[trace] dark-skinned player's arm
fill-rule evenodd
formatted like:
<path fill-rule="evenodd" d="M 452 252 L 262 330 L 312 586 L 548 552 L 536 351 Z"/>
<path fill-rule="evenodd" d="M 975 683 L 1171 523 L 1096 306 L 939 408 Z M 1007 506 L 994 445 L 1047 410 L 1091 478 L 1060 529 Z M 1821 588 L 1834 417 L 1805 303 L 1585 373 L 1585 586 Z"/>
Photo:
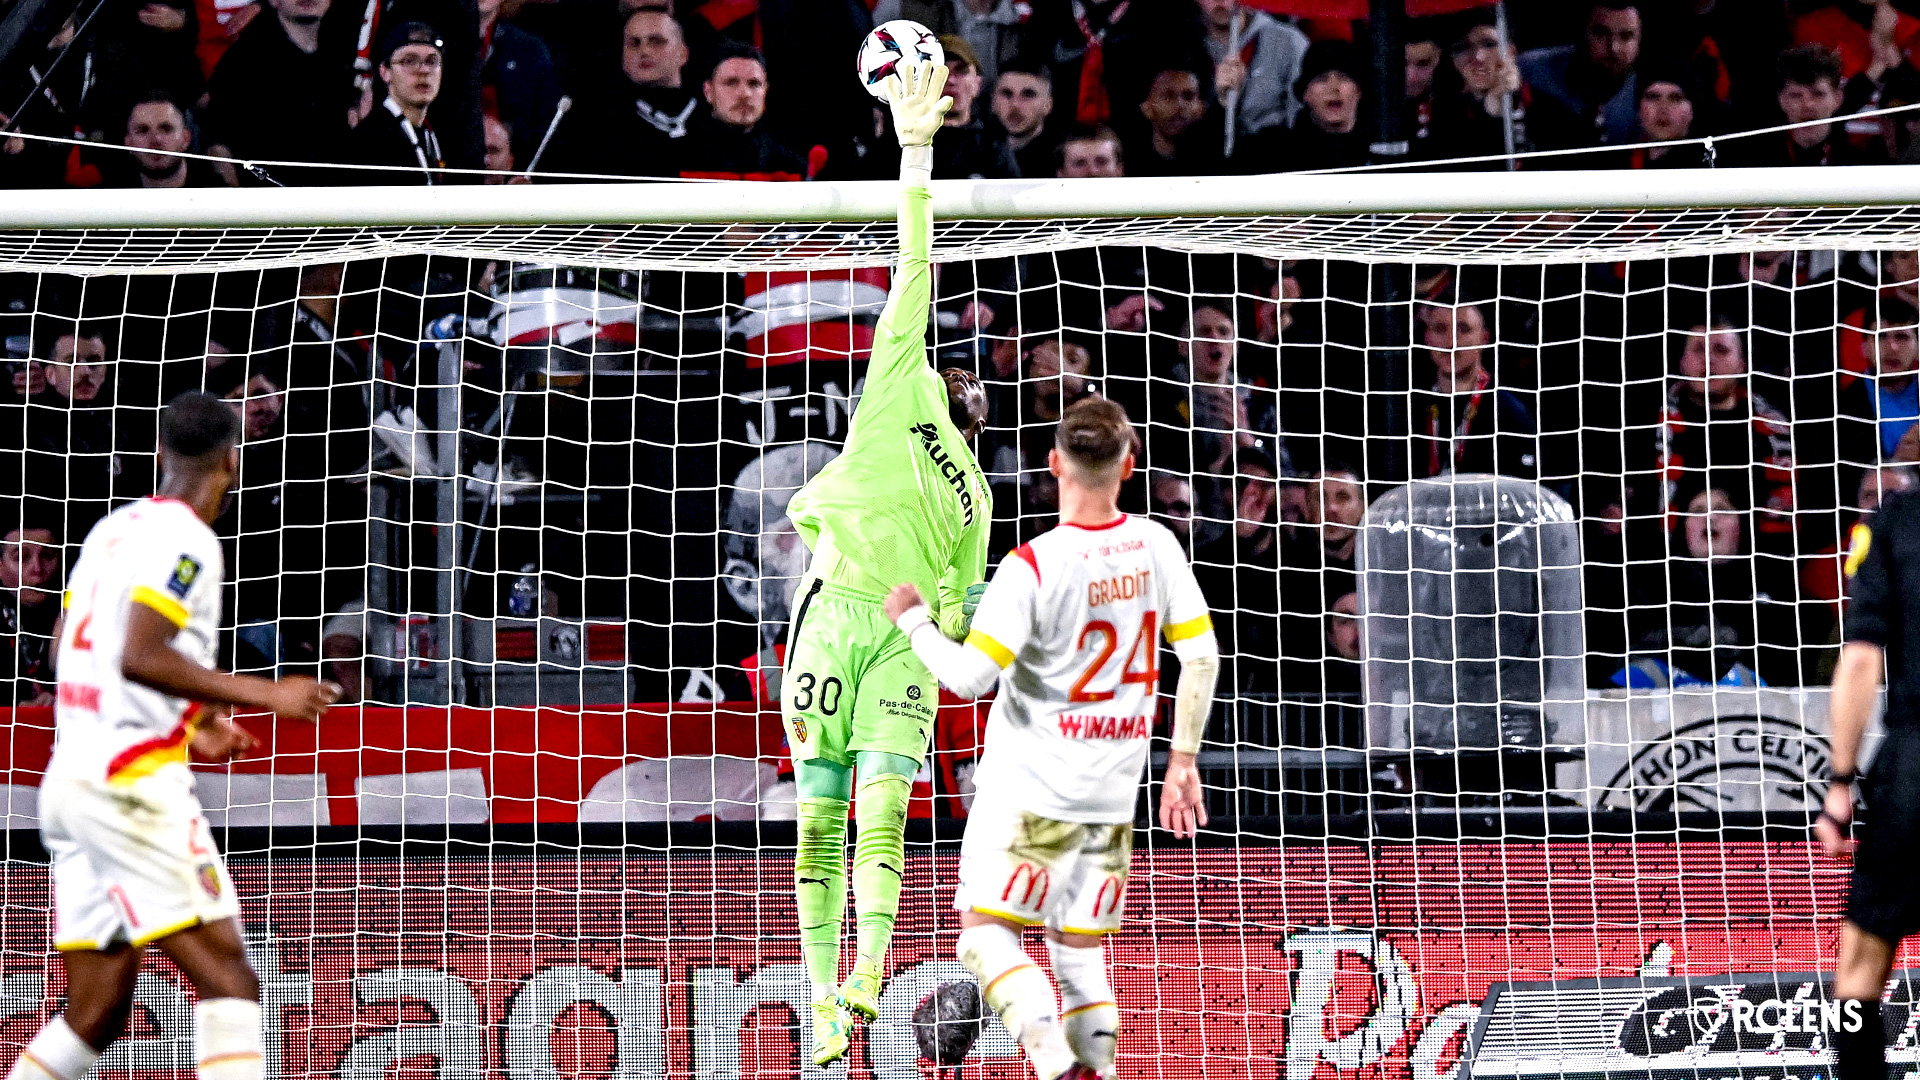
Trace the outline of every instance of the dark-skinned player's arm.
<path fill-rule="evenodd" d="M 317 720 L 340 695 L 338 686 L 300 675 L 279 680 L 232 674 L 204 667 L 176 649 L 172 643 L 180 628 L 169 616 L 137 601 L 130 605 L 121 668 L 126 679 L 162 693 L 206 704 L 259 708 L 289 719 Z"/>

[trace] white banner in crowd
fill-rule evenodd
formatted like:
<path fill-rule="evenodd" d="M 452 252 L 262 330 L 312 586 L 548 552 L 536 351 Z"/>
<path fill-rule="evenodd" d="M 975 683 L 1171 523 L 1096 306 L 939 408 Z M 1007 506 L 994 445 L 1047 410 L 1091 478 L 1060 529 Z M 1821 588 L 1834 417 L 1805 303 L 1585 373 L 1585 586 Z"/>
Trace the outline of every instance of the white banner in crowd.
<path fill-rule="evenodd" d="M 1561 794 L 1595 810 L 1694 811 L 1817 810 L 1830 771 L 1828 688 L 1737 688 L 1716 686 L 1653 691 L 1603 691 L 1590 696 L 1586 704 L 1586 732 L 1568 748 L 1585 756 L 1558 765 L 1555 786 Z M 1868 733 L 1868 752 L 1877 741 L 1878 718 Z"/>

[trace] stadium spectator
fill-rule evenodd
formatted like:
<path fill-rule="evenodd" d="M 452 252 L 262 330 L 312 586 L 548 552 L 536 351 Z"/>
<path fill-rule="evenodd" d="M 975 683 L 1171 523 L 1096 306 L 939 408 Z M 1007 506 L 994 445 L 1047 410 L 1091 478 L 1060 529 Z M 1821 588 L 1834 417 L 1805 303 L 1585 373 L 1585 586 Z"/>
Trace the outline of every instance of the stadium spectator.
<path fill-rule="evenodd" d="M 941 41 L 950 71 L 945 90 L 952 103 L 935 138 L 933 176 L 937 178 L 1011 178 L 1019 175 L 1018 166 L 1007 143 L 994 137 L 975 110 L 983 85 L 972 49 L 963 38 L 948 36 Z"/>
<path fill-rule="evenodd" d="M 86 95 L 89 103 L 82 126 L 88 131 L 110 132 L 124 110 L 142 95 L 158 91 L 176 102 L 191 104 L 199 101 L 205 90 L 205 79 L 195 55 L 197 21 L 191 0 L 139 0 L 111 7 L 100 15 L 91 33 L 95 37 L 86 56 L 70 56 L 66 62 L 90 69 L 90 77 L 99 84 Z"/>
<path fill-rule="evenodd" d="M 66 402 L 91 404 L 99 401 L 110 380 L 111 369 L 105 332 L 102 328 L 92 327 L 77 331 L 60 333 L 56 339 L 44 368 L 46 392 Z"/>
<path fill-rule="evenodd" d="M 260 15 L 261 5 L 255 0 L 195 0 L 194 9 L 197 24 L 195 53 L 203 74 L 210 76 L 228 49 L 255 16 Z"/>
<path fill-rule="evenodd" d="M 1404 76 L 1404 110 L 1402 130 L 1410 145 L 1410 156 L 1416 159 L 1431 157 L 1427 145 L 1432 136 L 1435 96 L 1439 73 L 1446 54 L 1440 19 L 1420 18 L 1408 21 L 1404 28 L 1403 62 Z"/>
<path fill-rule="evenodd" d="M 1305 688 L 1310 692 L 1324 689 L 1327 626 L 1326 617 L 1341 596 L 1357 591 L 1358 583 L 1354 570 L 1359 524 L 1367 504 L 1356 474 L 1336 464 L 1315 474 L 1301 489 L 1305 497 L 1302 523 L 1283 529 L 1278 555 L 1280 685 Z"/>
<path fill-rule="evenodd" d="M 966 42 L 980 76 L 985 84 L 994 85 L 1002 71 L 1015 64 L 1027 50 L 1028 28 L 1033 16 L 1033 5 L 1025 0 L 879 0 L 871 7 L 874 25 L 900 18 L 909 19 L 927 27 L 941 37 L 954 37 Z"/>
<path fill-rule="evenodd" d="M 1119 139 L 1112 130 L 1104 126 L 1078 127 L 1065 137 L 1056 149 L 1055 162 L 1055 176 L 1063 178 L 1121 177 L 1125 175 L 1125 158 Z"/>
<path fill-rule="evenodd" d="M 1685 331 L 1675 377 L 1670 380 L 1664 421 L 1657 430 L 1656 450 L 1659 472 L 1667 481 L 1665 506 L 1675 511 L 1703 487 L 1720 488 L 1739 504 L 1765 507 L 1770 517 L 1762 521 L 1761 530 L 1783 535 L 1791 524 L 1779 516 L 1792 510 L 1793 457 L 1790 425 L 1782 412 L 1750 388 L 1745 335 L 1724 317 L 1696 324 Z"/>
<path fill-rule="evenodd" d="M 1098 390 L 1090 378 L 1092 355 L 1081 341 L 1050 336 L 1029 342 L 1024 350 L 1025 377 L 1019 385 L 1017 422 L 996 418 L 982 442 L 979 459 L 995 487 L 996 514 L 1012 531 L 1002 530 L 996 542 L 1014 546 L 1052 527 L 1058 507 L 1058 482 L 1048 471 L 1048 451 L 1052 448 L 1055 429 L 1066 407 Z M 1005 417 L 1009 411 L 1004 396 L 995 417 Z"/>
<path fill-rule="evenodd" d="M 1203 477 L 1231 477 L 1235 457 L 1240 449 L 1257 448 L 1276 460 L 1284 476 L 1284 453 L 1275 454 L 1271 441 L 1275 433 L 1275 407 L 1271 390 L 1255 387 L 1241 378 L 1236 369 L 1237 332 L 1226 302 L 1196 304 L 1176 346 L 1180 360 L 1161 383 L 1167 397 L 1152 413 L 1157 465 L 1196 475 L 1205 516 L 1224 519 L 1234 492 Z"/>
<path fill-rule="evenodd" d="M 26 417 L 27 465 L 26 493 L 56 500 L 72 500 L 83 504 L 70 507 L 65 532 L 84 531 L 102 513 L 126 464 L 118 450 L 131 448 L 137 438 L 133 415 L 121 416 L 122 424 L 115 424 L 112 353 L 104 325 L 85 324 L 50 333 L 43 344 L 45 390 L 30 401 Z M 153 444 L 150 427 L 144 453 L 151 455 Z"/>
<path fill-rule="evenodd" d="M 1411 412 L 1413 421 L 1412 475 L 1429 478 L 1455 473 L 1491 473 L 1533 479 L 1537 474 L 1537 429 L 1531 410 L 1514 391 L 1495 385 L 1492 364 L 1495 342 L 1489 305 L 1470 303 L 1421 305 L 1419 339 L 1434 374 L 1430 392 L 1414 394 Z"/>
<path fill-rule="evenodd" d="M 1214 94 L 1220 102 L 1234 101 L 1237 130 L 1243 134 L 1292 125 L 1301 104 L 1293 92 L 1309 43 L 1305 33 L 1237 0 L 1198 0 L 1205 30 L 1205 46 L 1214 66 Z"/>
<path fill-rule="evenodd" d="M 16 400 L 26 401 L 46 390 L 45 365 L 37 359 L 27 358 L 9 363 L 10 377 L 9 385 Z"/>
<path fill-rule="evenodd" d="M 1528 110 L 1533 94 L 1522 78 L 1513 45 L 1503 43 L 1491 9 L 1482 8 L 1464 15 L 1458 37 L 1449 44 L 1450 62 L 1442 65 L 1436 75 L 1427 136 L 1423 139 L 1411 134 L 1413 152 L 1428 160 L 1499 155 L 1508 152 L 1508 121 L 1511 117 L 1512 153 L 1533 150 L 1528 124 Z M 1493 161 L 1455 167 L 1465 169 L 1505 169 L 1504 162 Z"/>
<path fill-rule="evenodd" d="M 764 56 L 753 46 L 725 43 L 701 89 L 707 108 L 699 114 L 681 175 L 701 178 L 798 181 L 806 177 L 807 161 L 774 139 L 764 125 L 769 90 Z"/>
<path fill-rule="evenodd" d="M 1544 148 L 1577 147 L 1630 142 L 1638 121 L 1639 84 L 1635 70 L 1642 53 L 1642 15 L 1636 0 L 1594 0 L 1588 6 L 1582 43 L 1531 50 L 1519 56 L 1520 75 L 1533 92 L 1530 131 L 1535 143 Z"/>
<path fill-rule="evenodd" d="M 1040 178 L 1055 172 L 1054 157 L 1059 140 L 1049 137 L 1049 118 L 1053 108 L 1051 76 L 1044 67 L 1025 68 L 1009 66 L 1001 71 L 993 86 L 990 109 L 999 134 L 1012 154 L 1020 177 Z"/>
<path fill-rule="evenodd" d="M 478 0 L 479 34 L 479 82 L 483 96 L 490 105 L 483 113 L 504 123 L 512 136 L 513 161 L 529 162 L 555 115 L 561 95 L 560 77 L 546 42 L 509 21 L 500 20 L 501 0 Z"/>
<path fill-rule="evenodd" d="M 495 115 L 489 114 L 483 117 L 483 168 L 489 172 L 482 180 L 482 184 L 493 185 L 528 182 L 528 178 L 517 169 L 512 133 L 507 124 Z"/>
<path fill-rule="evenodd" d="M 1920 344 L 1916 340 L 1916 324 L 1920 324 L 1920 311 L 1898 296 L 1883 296 L 1878 299 L 1868 330 L 1875 364 L 1871 374 L 1855 379 L 1840 392 L 1838 404 L 1842 433 L 1839 446 L 1840 464 L 1869 468 L 1880 462 L 1894 460 L 1901 442 L 1920 420 Z"/>
<path fill-rule="evenodd" d="M 368 613 L 364 601 L 356 599 L 343 604 L 320 625 L 320 657 L 321 677 L 333 681 L 343 690 L 337 704 L 376 704 L 423 700 L 422 687 L 400 688 L 397 684 L 403 666 L 398 660 L 394 617 L 382 612 Z"/>
<path fill-rule="evenodd" d="M 1299 570 L 1326 571 L 1332 577 L 1353 574 L 1359 525 L 1367 504 L 1357 473 L 1342 464 L 1332 463 L 1313 473 L 1305 486 L 1306 506 L 1303 527 L 1291 534 L 1283 545 L 1282 562 Z M 1340 591 L 1354 591 L 1349 579 Z"/>
<path fill-rule="evenodd" d="M 678 177 L 689 150 L 699 98 L 682 86 L 683 70 L 690 56 L 679 22 L 663 10 L 643 9 L 634 11 L 623 25 L 619 75 L 581 100 L 563 120 L 541 171 Z"/>
<path fill-rule="evenodd" d="M 1261 135 L 1246 140 L 1244 157 L 1236 151 L 1236 162 L 1244 160 L 1249 171 L 1266 172 L 1298 171 L 1350 167 L 1370 161 L 1370 136 L 1359 123 L 1362 107 L 1361 83 L 1365 70 L 1352 44 L 1329 39 L 1314 43 L 1305 56 L 1295 89 L 1304 107 L 1291 129 L 1271 128 Z"/>
<path fill-rule="evenodd" d="M 1905 164 L 1920 163 L 1920 109 L 1881 116 L 1878 121 L 1880 129 L 1878 152 L 1889 161 Z M 1889 109 L 1920 104 L 1920 72 L 1910 63 L 1903 63 L 1889 72 L 1880 86 L 1876 104 L 1878 108 Z"/>
<path fill-rule="evenodd" d="M 1637 125 L 1631 142 L 1672 142 L 1690 138 L 1700 133 L 1697 127 L 1700 116 L 1697 95 L 1684 68 L 1678 65 L 1645 68 L 1638 76 L 1640 87 L 1637 108 Z M 1708 166 L 1705 149 L 1701 144 L 1675 146 L 1656 146 L 1625 151 L 1624 167 L 1635 169 L 1700 168 Z"/>
<path fill-rule="evenodd" d="M 122 132 L 121 143 L 131 151 L 125 164 L 107 171 L 116 186 L 155 188 L 201 187 L 220 186 L 225 182 L 207 162 L 179 156 L 193 150 L 193 132 L 185 112 L 175 100 L 163 92 L 156 91 L 140 96 L 129 109 Z"/>
<path fill-rule="evenodd" d="M 1052 446 L 1054 430 L 1067 407 L 1098 390 L 1089 379 L 1092 368 L 1091 352 L 1083 343 L 1050 337 L 1040 340 L 1029 351 L 1027 377 L 1032 392 L 1021 423 L 1019 450 L 1023 493 L 1021 503 L 1023 516 L 1029 514 L 1047 515 L 1057 510 L 1057 482 L 1046 470 L 1047 452 Z"/>
<path fill-rule="evenodd" d="M 1636 627 L 1634 668 L 1615 677 L 1620 685 L 1658 685 L 1662 673 L 1668 685 L 1721 682 L 1739 685 L 1794 685 L 1800 680 L 1798 588 L 1790 559 L 1754 554 L 1748 541 L 1747 514 L 1733 494 L 1711 486 L 1691 495 L 1669 540 L 1665 559 L 1638 563 L 1631 574 L 1635 581 L 1629 619 Z"/>
<path fill-rule="evenodd" d="M 1053 70 L 1056 119 L 1062 126 L 1124 124 L 1129 101 L 1122 79 L 1132 66 L 1142 63 L 1141 54 L 1164 49 L 1164 7 L 1125 0 L 1064 0 L 1060 2 L 1035 5 L 1028 45 L 1032 56 L 1045 59 Z"/>
<path fill-rule="evenodd" d="M 356 101 L 352 69 L 354 49 L 350 28 L 326 18 L 333 0 L 265 0 L 273 13 L 252 19 L 224 55 L 209 81 L 205 124 L 208 153 L 247 160 L 328 163 L 340 161 L 349 130 L 348 116 Z M 278 183 L 325 183 L 331 179 L 332 171 L 267 167 L 266 172 Z"/>
<path fill-rule="evenodd" d="M 232 504 L 215 527 L 227 541 L 227 560 L 235 586 L 232 610 L 236 628 L 236 667 L 270 668 L 282 663 L 313 664 L 318 658 L 319 621 L 327 609 L 322 599 L 328 567 L 354 569 L 356 551 L 364 559 L 364 525 L 358 532 L 338 507 L 355 504 L 345 477 L 330 480 L 320 439 L 292 432 L 290 422 L 297 416 L 287 385 L 296 375 L 289 371 L 289 350 L 276 349 L 234 357 L 207 374 L 207 390 L 231 402 L 242 421 L 240 473 Z M 336 436 L 346 442 L 352 434 L 343 430 Z M 363 570 L 353 584 L 364 588 Z M 338 504 L 331 517 L 322 507 Z"/>
<path fill-rule="evenodd" d="M 1795 44 L 1818 44 L 1835 55 L 1844 82 L 1863 76 L 1876 84 L 1888 70 L 1904 62 L 1920 42 L 1920 18 L 1881 0 L 1815 0 L 1793 6 L 1799 9 L 1790 26 Z"/>
<path fill-rule="evenodd" d="M 323 623 L 320 647 L 321 677 L 335 683 L 341 691 L 336 703 L 342 705 L 357 705 L 371 698 L 365 630 L 366 621 L 364 603 L 356 600 L 331 616 Z"/>
<path fill-rule="evenodd" d="M 1839 58 L 1830 50 L 1818 44 L 1802 44 L 1784 51 L 1779 56 L 1776 100 L 1780 119 L 1789 124 L 1805 125 L 1791 130 L 1739 140 L 1728 147 L 1729 164 L 1752 166 L 1837 166 L 1885 163 L 1879 145 L 1856 146 L 1846 136 L 1843 126 L 1823 122 L 1839 114 L 1843 101 L 1843 82 Z"/>
<path fill-rule="evenodd" d="M 380 84 L 387 89 L 384 98 L 352 131 L 348 139 L 348 160 L 355 164 L 382 168 L 350 171 L 345 178 L 352 183 L 371 185 L 442 184 L 449 182 L 441 142 L 429 115 L 441 91 L 445 44 L 432 27 L 414 21 L 392 29 L 384 38 L 377 70 Z"/>
<path fill-rule="evenodd" d="M 280 435 L 279 424 L 285 410 L 286 391 L 266 367 L 258 367 L 248 372 L 234 372 L 247 375 L 245 381 L 225 391 L 221 396 L 231 402 L 242 423 L 242 445 L 259 442 Z M 244 367 L 246 362 L 230 360 L 209 377 L 210 385 L 219 385 L 221 372 L 230 367 Z"/>
<path fill-rule="evenodd" d="M 1886 495 L 1920 486 L 1920 477 L 1911 466 L 1886 465 L 1866 471 L 1857 487 L 1850 509 L 1856 513 L 1856 520 L 1866 517 L 1876 510 Z"/>
<path fill-rule="evenodd" d="M 1328 695 L 1358 695 L 1362 689 L 1361 638 L 1362 625 L 1359 610 L 1359 599 L 1356 593 L 1348 592 L 1337 597 L 1330 606 L 1326 619 L 1326 659 L 1322 686 Z"/>
<path fill-rule="evenodd" d="M 1836 544 L 1827 544 L 1804 561 L 1800 576 L 1800 595 L 1807 608 L 1808 642 L 1824 642 L 1827 647 L 1804 662 L 1810 681 L 1816 684 L 1830 679 L 1838 628 L 1849 579 L 1843 570 L 1847 552 Z M 1849 541 L 1857 525 L 1871 517 L 1885 496 L 1920 486 L 1920 475 L 1911 464 L 1889 464 L 1863 471 L 1840 516 L 1838 536 Z"/>
<path fill-rule="evenodd" d="M 1288 684 L 1277 666 L 1282 653 L 1279 617 L 1284 586 L 1278 576 L 1280 541 L 1276 513 L 1279 473 L 1276 463 L 1256 449 L 1247 449 L 1235 456 L 1231 515 L 1218 538 L 1195 548 L 1195 572 L 1214 614 L 1215 631 L 1220 637 L 1224 685 L 1244 692 L 1271 693 Z"/>
<path fill-rule="evenodd" d="M 1210 76 L 1197 64 L 1183 61 L 1162 67 L 1147 80 L 1147 93 L 1137 109 L 1146 122 L 1126 154 L 1131 175 L 1151 176 L 1205 175 L 1221 171 L 1224 163 L 1224 116 L 1212 102 Z"/>
<path fill-rule="evenodd" d="M 52 705 L 55 680 L 53 670 L 53 634 L 61 608 L 61 549 L 55 532 L 43 523 L 30 520 L 0 536 L 0 680 L 8 684 L 0 693 L 0 705 Z"/>
<path fill-rule="evenodd" d="M 1683 65 L 1690 73 L 1690 82 L 1707 96 L 1695 102 L 1702 106 L 1710 99 L 1715 108 L 1725 110 L 1732 130 L 1748 129 L 1769 124 L 1774 113 L 1775 80 L 1774 63 L 1780 52 L 1790 45 L 1787 4 L 1741 2 L 1737 0 L 1695 0 L 1685 3 L 1656 3 L 1641 10 L 1645 25 L 1643 54 Z"/>
<path fill-rule="evenodd" d="M 1838 366 L 1840 383 L 1844 388 L 1854 376 L 1871 373 L 1876 364 L 1867 330 L 1881 303 L 1897 299 L 1920 309 L 1920 254 L 1908 247 L 1879 252 L 1870 266 L 1842 281 L 1838 303 L 1847 313 L 1840 318 L 1832 362 Z M 1830 290 L 1806 290 L 1807 280 L 1790 276 L 1782 285 L 1799 286 L 1798 295 L 1826 301 L 1826 305 L 1807 311 L 1808 320 L 1816 325 L 1823 321 L 1831 325 L 1835 296 Z"/>
<path fill-rule="evenodd" d="M 1150 479 L 1148 486 L 1152 517 L 1168 527 L 1181 542 L 1183 550 L 1192 551 L 1194 500 L 1193 487 L 1183 475 L 1173 472 L 1156 471 Z"/>

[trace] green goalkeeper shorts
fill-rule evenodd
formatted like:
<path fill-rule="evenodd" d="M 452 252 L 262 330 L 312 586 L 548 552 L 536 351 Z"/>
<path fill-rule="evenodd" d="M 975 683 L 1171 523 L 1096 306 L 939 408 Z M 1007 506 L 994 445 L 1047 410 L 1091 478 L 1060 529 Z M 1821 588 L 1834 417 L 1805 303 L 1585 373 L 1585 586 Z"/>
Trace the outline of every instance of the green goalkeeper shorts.
<path fill-rule="evenodd" d="M 782 686 L 782 715 L 794 761 L 821 759 L 850 768 L 858 751 L 880 751 L 923 762 L 928 750 L 938 702 L 937 682 L 912 650 L 905 636 L 885 617 L 881 600 L 813 578 L 802 580 L 791 625 Z"/>

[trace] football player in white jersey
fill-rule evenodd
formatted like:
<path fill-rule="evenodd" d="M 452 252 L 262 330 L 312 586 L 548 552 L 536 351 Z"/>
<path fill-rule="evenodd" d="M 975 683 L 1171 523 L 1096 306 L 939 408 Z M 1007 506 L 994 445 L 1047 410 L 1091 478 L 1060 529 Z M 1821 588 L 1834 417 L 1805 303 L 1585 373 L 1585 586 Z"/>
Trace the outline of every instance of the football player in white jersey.
<path fill-rule="evenodd" d="M 222 549 L 209 524 L 219 516 L 237 472 L 239 420 L 230 405 L 198 391 L 173 398 L 160 418 L 159 494 L 115 510 L 90 530 L 75 567 L 57 639 L 56 742 L 38 806 L 54 891 L 54 942 L 67 973 L 68 1008 L 42 1028 L 18 1056 L 8 1080 L 79 1080 L 128 1026 L 138 970 L 147 946 L 157 946 L 189 977 L 199 995 L 193 1014 L 199 1080 L 261 1080 L 260 984 L 246 961 L 233 887 L 195 795 L 187 757 L 224 761 L 247 751 L 255 741 L 230 719 L 233 706 L 265 709 L 279 716 L 315 720 L 337 696 L 337 688 L 308 678 L 273 680 L 227 674 L 214 668 L 221 606 Z"/>
<path fill-rule="evenodd" d="M 1170 754 L 1159 811 L 1160 824 L 1185 839 L 1207 823 L 1195 760 L 1218 673 L 1218 650 L 1205 600 L 1177 540 L 1162 525 L 1118 512 L 1119 485 L 1132 473 L 1137 439 L 1121 405 L 1087 397 L 1066 410 L 1048 464 L 1059 481 L 1060 526 L 1003 558 L 976 612 L 965 644 L 942 637 L 913 585 L 900 585 L 886 598 L 886 609 L 939 682 L 965 697 L 977 697 L 998 683 L 962 847 L 955 906 L 964 913 L 956 950 L 1043 1080 L 1113 1075 L 1119 1016 L 1106 971 L 1101 937 L 1120 928 L 1130 861 L 1133 810 L 1154 724 L 1159 640 L 1163 635 L 1181 660 Z M 1061 997 L 1020 945 L 1023 928 L 1043 923 Z"/>

